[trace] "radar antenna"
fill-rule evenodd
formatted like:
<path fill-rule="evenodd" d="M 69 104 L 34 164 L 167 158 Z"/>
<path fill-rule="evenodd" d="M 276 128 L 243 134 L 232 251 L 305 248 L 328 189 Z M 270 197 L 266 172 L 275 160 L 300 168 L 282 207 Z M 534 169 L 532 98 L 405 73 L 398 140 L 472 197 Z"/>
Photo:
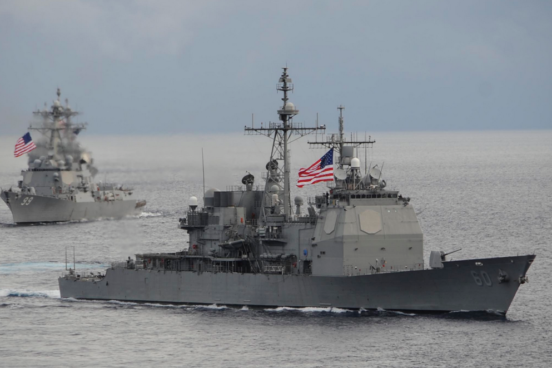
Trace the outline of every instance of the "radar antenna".
<path fill-rule="evenodd" d="M 271 154 L 269 163 L 283 161 L 283 165 L 271 164 L 267 166 L 267 173 L 265 189 L 265 194 L 263 197 L 263 205 L 271 189 L 275 185 L 279 188 L 279 192 L 283 194 L 283 213 L 287 220 L 291 215 L 292 211 L 290 193 L 290 163 L 288 145 L 293 141 L 313 132 L 320 130 L 325 130 L 325 126 L 308 127 L 304 127 L 302 123 L 296 123 L 292 122 L 293 117 L 299 113 L 294 104 L 289 101 L 288 96 L 288 92 L 293 91 L 294 87 L 292 80 L 287 73 L 287 67 L 284 67 L 276 87 L 277 91 L 283 92 L 283 106 L 277 111 L 279 116 L 280 123 L 269 122 L 268 126 L 263 126 L 261 122 L 261 128 L 251 127 L 245 127 L 245 134 L 258 135 L 263 135 L 273 139 Z M 291 141 L 289 140 L 293 134 L 300 136 Z M 283 174 L 284 179 L 282 184 L 280 178 Z"/>
<path fill-rule="evenodd" d="M 337 178 L 336 183 L 339 183 L 346 179 L 346 171 L 343 167 L 343 165 L 350 165 L 350 162 L 346 161 L 344 157 L 344 147 L 363 148 L 372 147 L 376 141 L 371 139 L 371 135 L 363 140 L 360 140 L 352 136 L 348 141 L 344 134 L 344 121 L 343 114 L 344 106 L 341 105 L 336 108 L 339 110 L 339 134 L 323 135 L 321 137 L 321 141 L 318 141 L 318 135 L 316 141 L 307 143 L 313 148 L 320 147 L 325 147 L 329 149 L 333 148 L 334 152 L 338 152 L 339 158 L 337 162 L 339 166 L 334 172 L 334 176 Z"/>

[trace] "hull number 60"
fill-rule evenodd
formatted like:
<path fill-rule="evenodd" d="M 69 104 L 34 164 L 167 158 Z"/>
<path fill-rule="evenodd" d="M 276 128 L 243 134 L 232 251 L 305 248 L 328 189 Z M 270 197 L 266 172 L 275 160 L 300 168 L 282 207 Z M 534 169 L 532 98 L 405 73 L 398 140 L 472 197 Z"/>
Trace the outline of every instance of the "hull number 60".
<path fill-rule="evenodd" d="M 484 283 L 488 287 L 492 286 L 492 282 L 490 277 L 489 276 L 486 271 L 481 271 L 479 272 L 475 271 L 471 271 L 471 274 L 475 282 L 478 286 L 483 286 Z"/>

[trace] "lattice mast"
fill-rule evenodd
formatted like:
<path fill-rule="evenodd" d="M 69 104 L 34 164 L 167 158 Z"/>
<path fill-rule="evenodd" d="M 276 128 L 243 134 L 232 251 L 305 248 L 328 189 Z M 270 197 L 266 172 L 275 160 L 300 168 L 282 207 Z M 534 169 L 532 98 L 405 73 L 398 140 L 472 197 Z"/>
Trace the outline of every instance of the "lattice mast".
<path fill-rule="evenodd" d="M 49 110 L 45 103 L 44 110 L 37 110 L 32 113 L 36 116 L 40 116 L 44 119 L 42 125 L 37 127 L 30 125 L 28 130 L 36 130 L 43 134 L 48 140 L 48 149 L 53 152 L 53 155 L 57 155 L 57 142 L 62 140 L 61 132 L 65 132 L 66 137 L 72 137 L 73 133 L 77 133 L 81 130 L 86 129 L 86 123 L 76 124 L 71 121 L 72 117 L 80 114 L 79 112 L 72 110 L 69 106 L 68 98 L 65 101 L 67 106 L 62 106 L 60 99 L 61 92 L 59 88 L 57 90 L 57 98 Z"/>
<path fill-rule="evenodd" d="M 307 127 L 303 127 L 301 123 L 292 123 L 293 117 L 299 113 L 294 104 L 289 101 L 288 92 L 293 91 L 294 87 L 291 79 L 287 73 L 287 67 L 284 67 L 282 74 L 277 84 L 277 90 L 283 92 L 283 105 L 278 111 L 279 118 L 282 123 L 269 123 L 268 127 L 255 128 L 252 123 L 252 127 L 245 127 L 246 134 L 258 134 L 273 138 L 273 142 L 270 160 L 267 166 L 267 184 L 265 188 L 265 195 L 262 200 L 265 201 L 269 192 L 274 183 L 279 186 L 283 193 L 283 213 L 288 220 L 292 212 L 291 203 L 290 162 L 288 145 L 292 142 L 290 140 L 292 133 L 301 137 L 319 130 L 325 130 L 325 126 Z M 270 183 L 269 179 L 271 175 L 271 171 L 277 171 L 284 174 L 283 187 L 276 181 Z M 276 163 L 283 160 L 283 168 Z"/>

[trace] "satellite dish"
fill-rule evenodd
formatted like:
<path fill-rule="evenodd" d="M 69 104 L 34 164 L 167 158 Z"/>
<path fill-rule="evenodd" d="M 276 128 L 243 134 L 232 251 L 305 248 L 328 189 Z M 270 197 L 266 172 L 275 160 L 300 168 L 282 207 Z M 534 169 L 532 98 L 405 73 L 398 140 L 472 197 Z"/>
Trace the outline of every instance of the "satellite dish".
<path fill-rule="evenodd" d="M 278 162 L 276 160 L 272 160 L 267 163 L 266 168 L 268 170 L 276 170 L 278 167 Z"/>
<path fill-rule="evenodd" d="M 334 175 L 337 179 L 341 180 L 345 180 L 347 178 L 347 174 L 345 170 L 341 168 L 336 168 L 338 169 L 334 170 Z"/>
<path fill-rule="evenodd" d="M 375 179 L 379 180 L 381 176 L 381 170 L 374 166 L 375 167 L 371 168 L 369 173 L 372 178 Z"/>
<path fill-rule="evenodd" d="M 246 185 L 249 184 L 253 184 L 254 182 L 254 176 L 252 174 L 248 173 L 247 175 L 242 178 L 242 184 Z"/>

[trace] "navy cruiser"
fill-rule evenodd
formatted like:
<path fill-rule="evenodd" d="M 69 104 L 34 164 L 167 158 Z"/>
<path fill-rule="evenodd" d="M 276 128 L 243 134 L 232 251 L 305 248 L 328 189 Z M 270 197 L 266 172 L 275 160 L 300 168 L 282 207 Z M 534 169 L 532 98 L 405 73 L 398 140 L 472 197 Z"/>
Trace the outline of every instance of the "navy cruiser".
<path fill-rule="evenodd" d="M 41 133 L 44 137 L 36 142 L 36 148 L 28 152 L 28 168 L 21 172 L 23 178 L 18 183 L 18 187 L 0 191 L 0 196 L 10 209 L 16 224 L 24 224 L 75 221 L 86 219 L 111 218 L 119 218 L 139 212 L 146 202 L 135 199 L 132 188 L 114 184 L 98 182 L 93 178 L 98 171 L 89 152 L 82 148 L 76 138 L 80 131 L 86 128 L 86 124 L 73 123 L 72 118 L 80 113 L 69 108 L 67 99 L 64 107 L 60 101 L 60 90 L 57 89 L 57 98 L 51 107 L 35 111 L 34 114 L 43 120 L 39 126 L 30 126 L 29 130 Z"/>
<path fill-rule="evenodd" d="M 278 83 L 278 90 L 283 92 L 283 104 L 278 111 L 279 121 L 259 127 L 245 127 L 245 133 L 266 135 L 273 143 L 261 186 L 255 186 L 255 179 L 251 173 L 242 178 L 242 185 L 223 190 L 209 189 L 204 194 L 204 207 L 199 209 L 197 197 L 190 198 L 187 216 L 181 219 L 178 226 L 189 233 L 189 249 L 172 253 L 145 253 L 112 265 L 105 273 L 85 274 L 73 270 L 59 278 L 61 297 L 67 298 L 169 303 L 212 304 L 264 307 L 335 307 L 358 310 L 378 309 L 425 312 L 439 312 L 463 310 L 507 312 L 519 287 L 528 281 L 527 272 L 536 255 L 508 256 L 481 259 L 449 260 L 443 251 L 432 251 L 427 265 L 423 258 L 423 235 L 415 212 L 409 198 L 394 190 L 388 190 L 380 169 L 374 166 L 361 173 L 359 149 L 373 145 L 373 140 L 347 139 L 344 130 L 343 108 L 340 107 L 339 132 L 310 142 L 311 146 L 330 149 L 317 164 L 302 170 L 299 183 L 325 181 L 329 171 L 331 180 L 320 194 L 306 200 L 298 196 L 291 202 L 290 161 L 290 143 L 292 139 L 325 129 L 325 126 L 307 127 L 292 121 L 299 111 L 288 99 L 288 94 L 294 87 L 285 67 Z"/>

